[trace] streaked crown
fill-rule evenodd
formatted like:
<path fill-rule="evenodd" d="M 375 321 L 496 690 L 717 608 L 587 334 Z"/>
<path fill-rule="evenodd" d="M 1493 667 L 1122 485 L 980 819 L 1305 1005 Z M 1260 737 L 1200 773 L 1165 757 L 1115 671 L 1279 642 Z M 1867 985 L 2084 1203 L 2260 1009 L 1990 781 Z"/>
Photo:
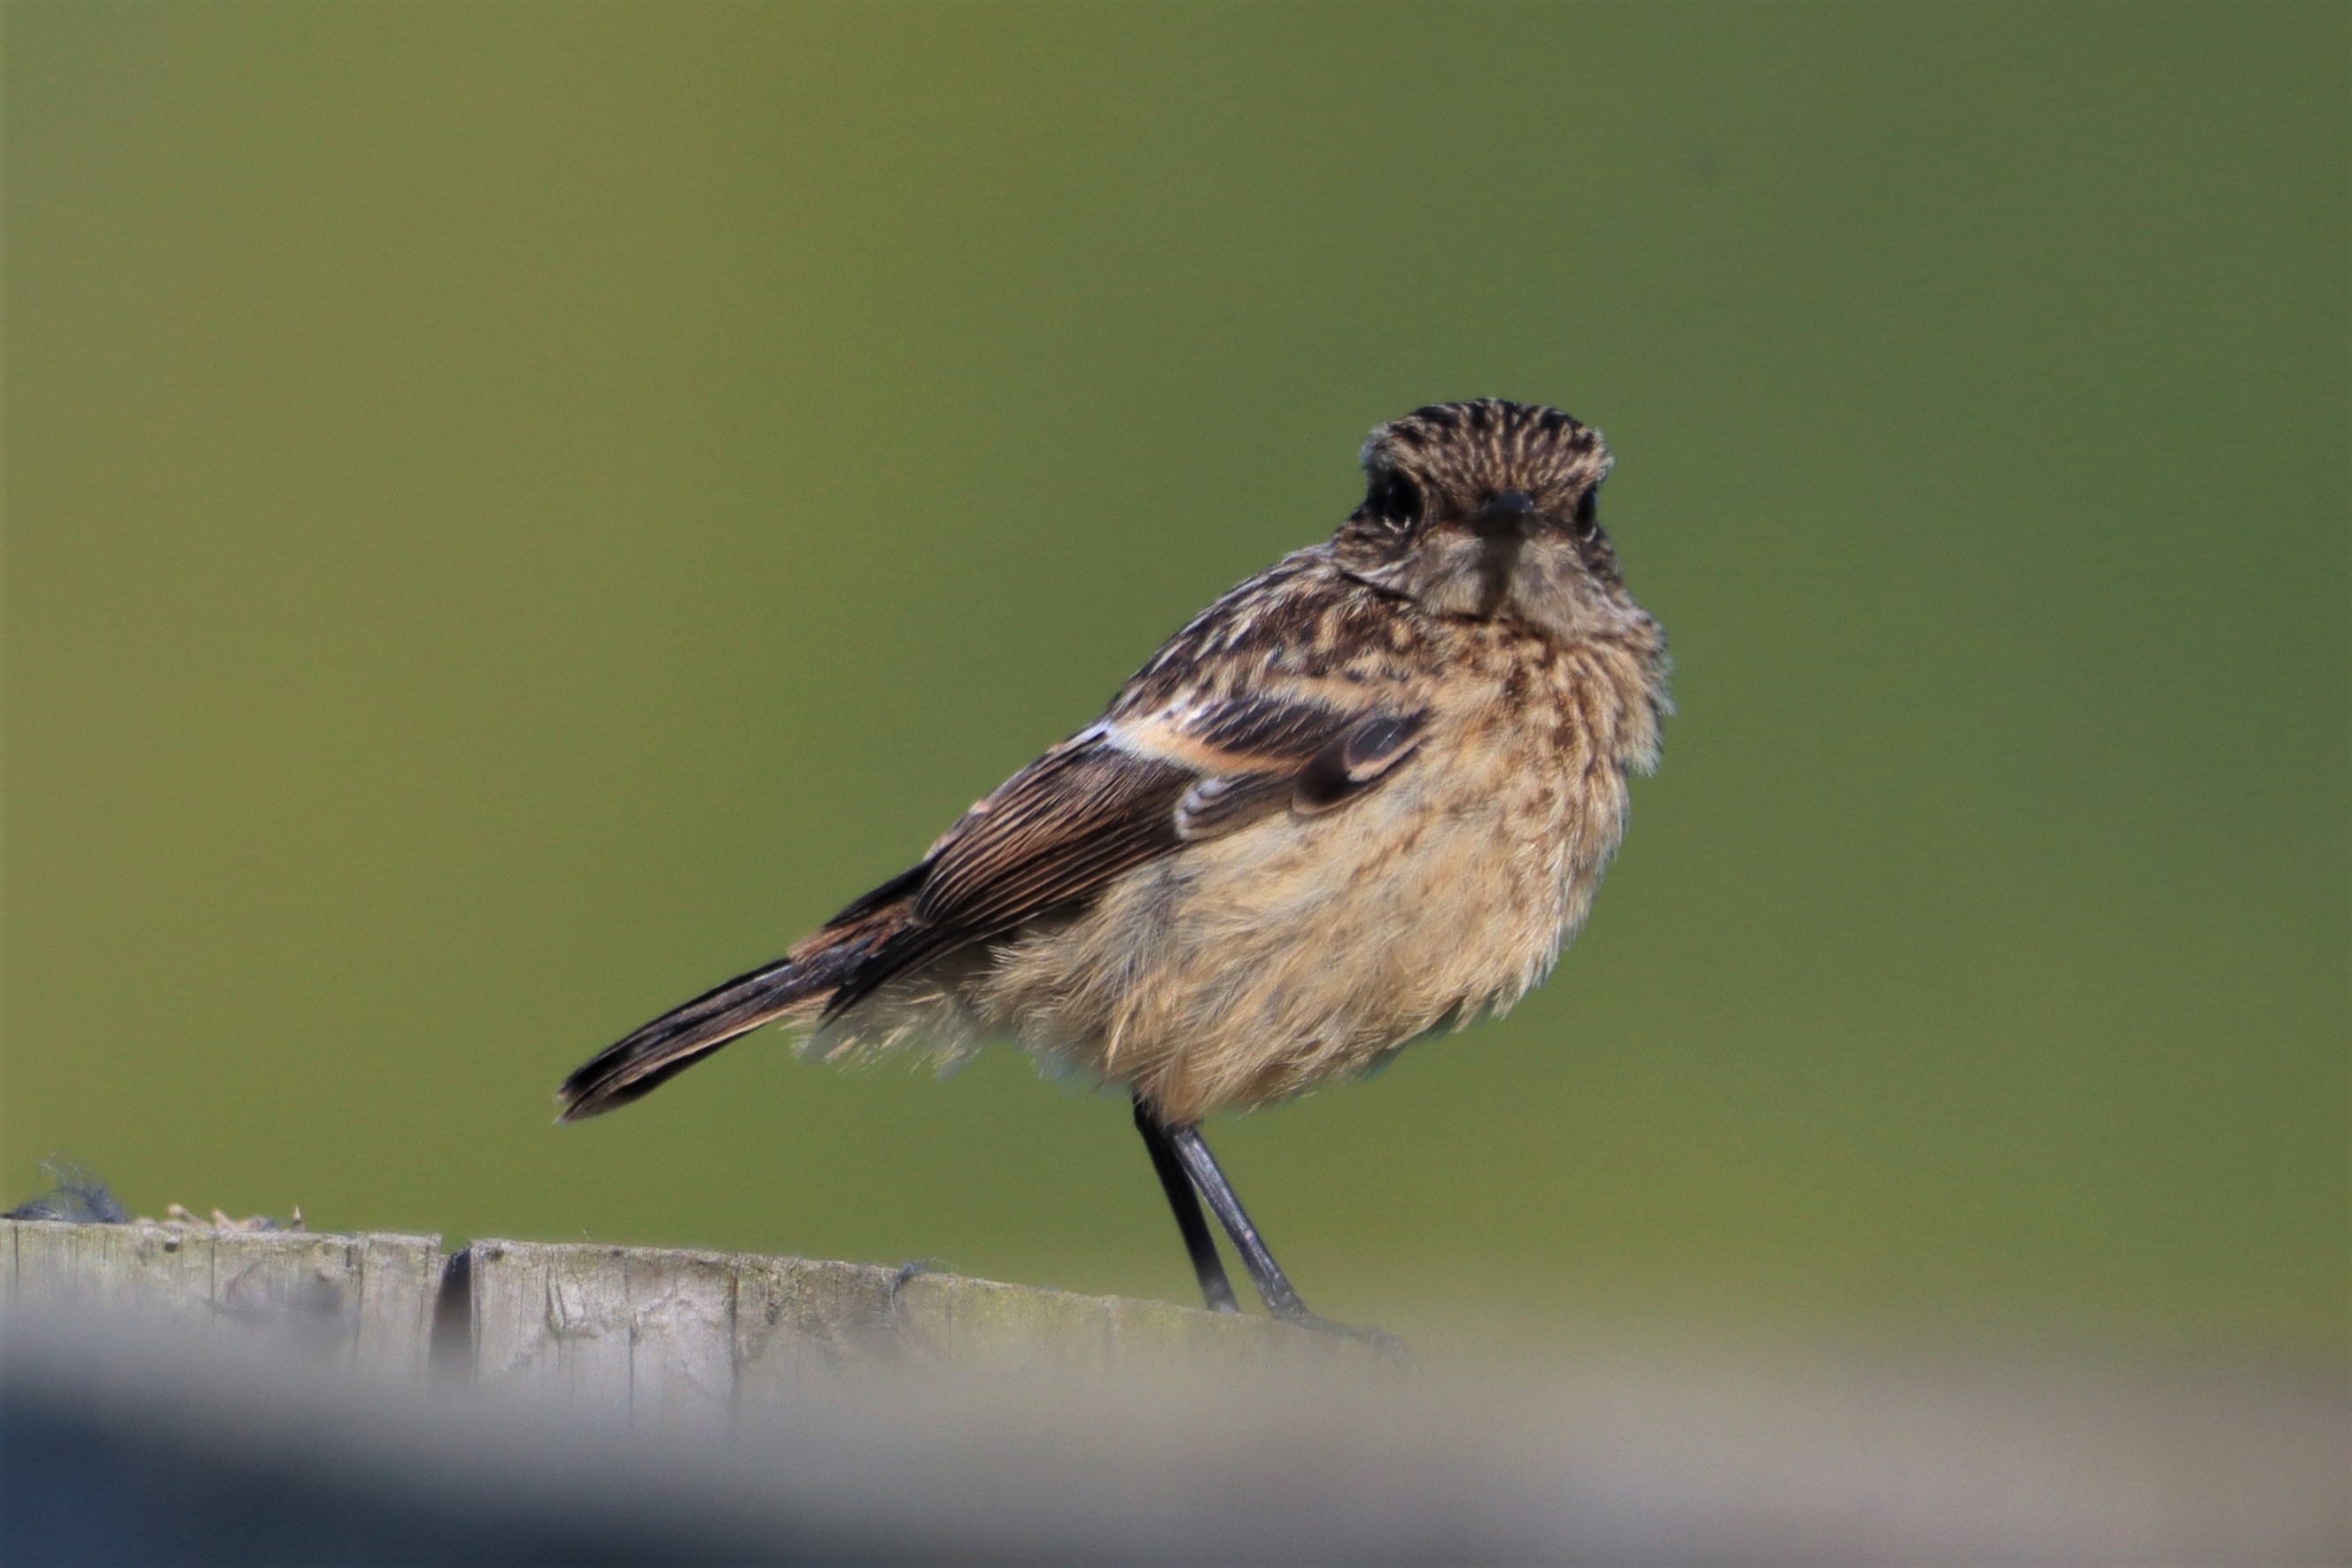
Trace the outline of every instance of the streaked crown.
<path fill-rule="evenodd" d="M 1374 430 L 1364 447 L 1361 461 L 1376 482 L 1384 472 L 1407 475 L 1433 496 L 1465 509 L 1478 506 L 1496 494 L 1512 491 L 1569 506 L 1605 478 L 1612 461 L 1600 432 L 1551 407 L 1484 398 L 1424 406 Z"/>

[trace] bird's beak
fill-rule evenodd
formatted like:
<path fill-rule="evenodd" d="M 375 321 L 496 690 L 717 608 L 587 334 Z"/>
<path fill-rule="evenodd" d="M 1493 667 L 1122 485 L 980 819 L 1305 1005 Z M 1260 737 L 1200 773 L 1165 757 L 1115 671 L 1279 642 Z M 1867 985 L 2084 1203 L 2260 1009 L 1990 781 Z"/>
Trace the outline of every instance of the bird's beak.
<path fill-rule="evenodd" d="M 1512 490 L 1496 493 L 1468 521 L 1472 530 L 1483 538 L 1492 541 L 1525 538 L 1533 532 L 1538 519 L 1537 508 L 1531 497 L 1524 491 Z"/>

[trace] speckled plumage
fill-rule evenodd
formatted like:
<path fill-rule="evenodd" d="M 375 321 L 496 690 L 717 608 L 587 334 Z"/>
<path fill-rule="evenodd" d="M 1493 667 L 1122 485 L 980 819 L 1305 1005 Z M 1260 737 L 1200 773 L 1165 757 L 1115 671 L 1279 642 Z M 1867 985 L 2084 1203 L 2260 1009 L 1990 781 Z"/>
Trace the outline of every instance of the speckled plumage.
<path fill-rule="evenodd" d="M 1628 773 L 1655 765 L 1668 668 L 1662 632 L 1626 593 L 1592 500 L 1611 461 L 1597 433 L 1550 409 L 1486 400 L 1429 407 L 1375 431 L 1364 452 L 1369 494 L 1328 542 L 1292 554 L 1213 604 L 1139 670 L 1103 715 L 977 804 L 913 868 L 857 901 L 785 956 L 638 1030 L 580 1070 L 562 1092 L 567 1118 L 632 1100 L 727 1040 L 772 1019 L 802 1023 L 828 1055 L 919 1045 L 952 1052 L 997 1033 L 1132 1090 L 1169 1126 L 1265 1103 L 1368 1069 L 1414 1039 L 1507 1008 L 1543 978 L 1583 919 L 1625 823 Z"/>

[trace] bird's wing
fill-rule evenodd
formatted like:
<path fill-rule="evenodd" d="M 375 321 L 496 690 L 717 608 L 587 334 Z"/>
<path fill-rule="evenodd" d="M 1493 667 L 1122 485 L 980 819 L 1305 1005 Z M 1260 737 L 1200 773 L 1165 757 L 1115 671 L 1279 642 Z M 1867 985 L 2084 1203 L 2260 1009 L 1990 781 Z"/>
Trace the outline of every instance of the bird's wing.
<path fill-rule="evenodd" d="M 1106 720 L 1055 747 L 982 801 L 937 843 L 921 866 L 845 910 L 839 921 L 865 918 L 884 903 L 907 899 L 907 918 L 831 999 L 826 1013 L 835 1016 L 879 986 L 955 948 L 1003 934 L 1040 915 L 1087 898 L 1126 870 L 1281 810 L 1324 812 L 1370 787 L 1412 752 L 1427 718 L 1425 712 L 1376 686 L 1299 697 L 1198 698 L 1133 710 L 1118 704 Z"/>
<path fill-rule="evenodd" d="M 741 1035 L 776 1018 L 835 1017 L 880 987 L 966 944 L 986 941 L 1092 895 L 1122 872 L 1276 813 L 1326 812 L 1374 786 L 1413 752 L 1428 718 L 1411 659 L 1383 602 L 1334 574 L 1320 550 L 1298 552 L 1211 605 L 1137 673 L 1101 721 L 1053 749 L 968 812 L 916 866 L 859 899 L 784 956 L 647 1024 L 582 1067 L 561 1091 L 566 1120 L 593 1115 L 635 1099 Z"/>

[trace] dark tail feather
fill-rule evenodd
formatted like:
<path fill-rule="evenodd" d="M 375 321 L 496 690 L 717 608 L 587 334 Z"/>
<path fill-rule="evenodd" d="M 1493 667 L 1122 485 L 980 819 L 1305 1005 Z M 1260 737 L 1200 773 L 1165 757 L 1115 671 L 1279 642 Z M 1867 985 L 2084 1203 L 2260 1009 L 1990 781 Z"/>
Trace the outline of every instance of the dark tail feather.
<path fill-rule="evenodd" d="M 788 957 L 737 978 L 647 1024 L 605 1049 L 572 1074 L 557 1092 L 562 1121 L 574 1121 L 596 1115 L 635 1100 L 736 1037 L 782 1016 L 795 1004 L 831 990 L 839 981 L 846 954 L 838 947 L 796 959 Z"/>

